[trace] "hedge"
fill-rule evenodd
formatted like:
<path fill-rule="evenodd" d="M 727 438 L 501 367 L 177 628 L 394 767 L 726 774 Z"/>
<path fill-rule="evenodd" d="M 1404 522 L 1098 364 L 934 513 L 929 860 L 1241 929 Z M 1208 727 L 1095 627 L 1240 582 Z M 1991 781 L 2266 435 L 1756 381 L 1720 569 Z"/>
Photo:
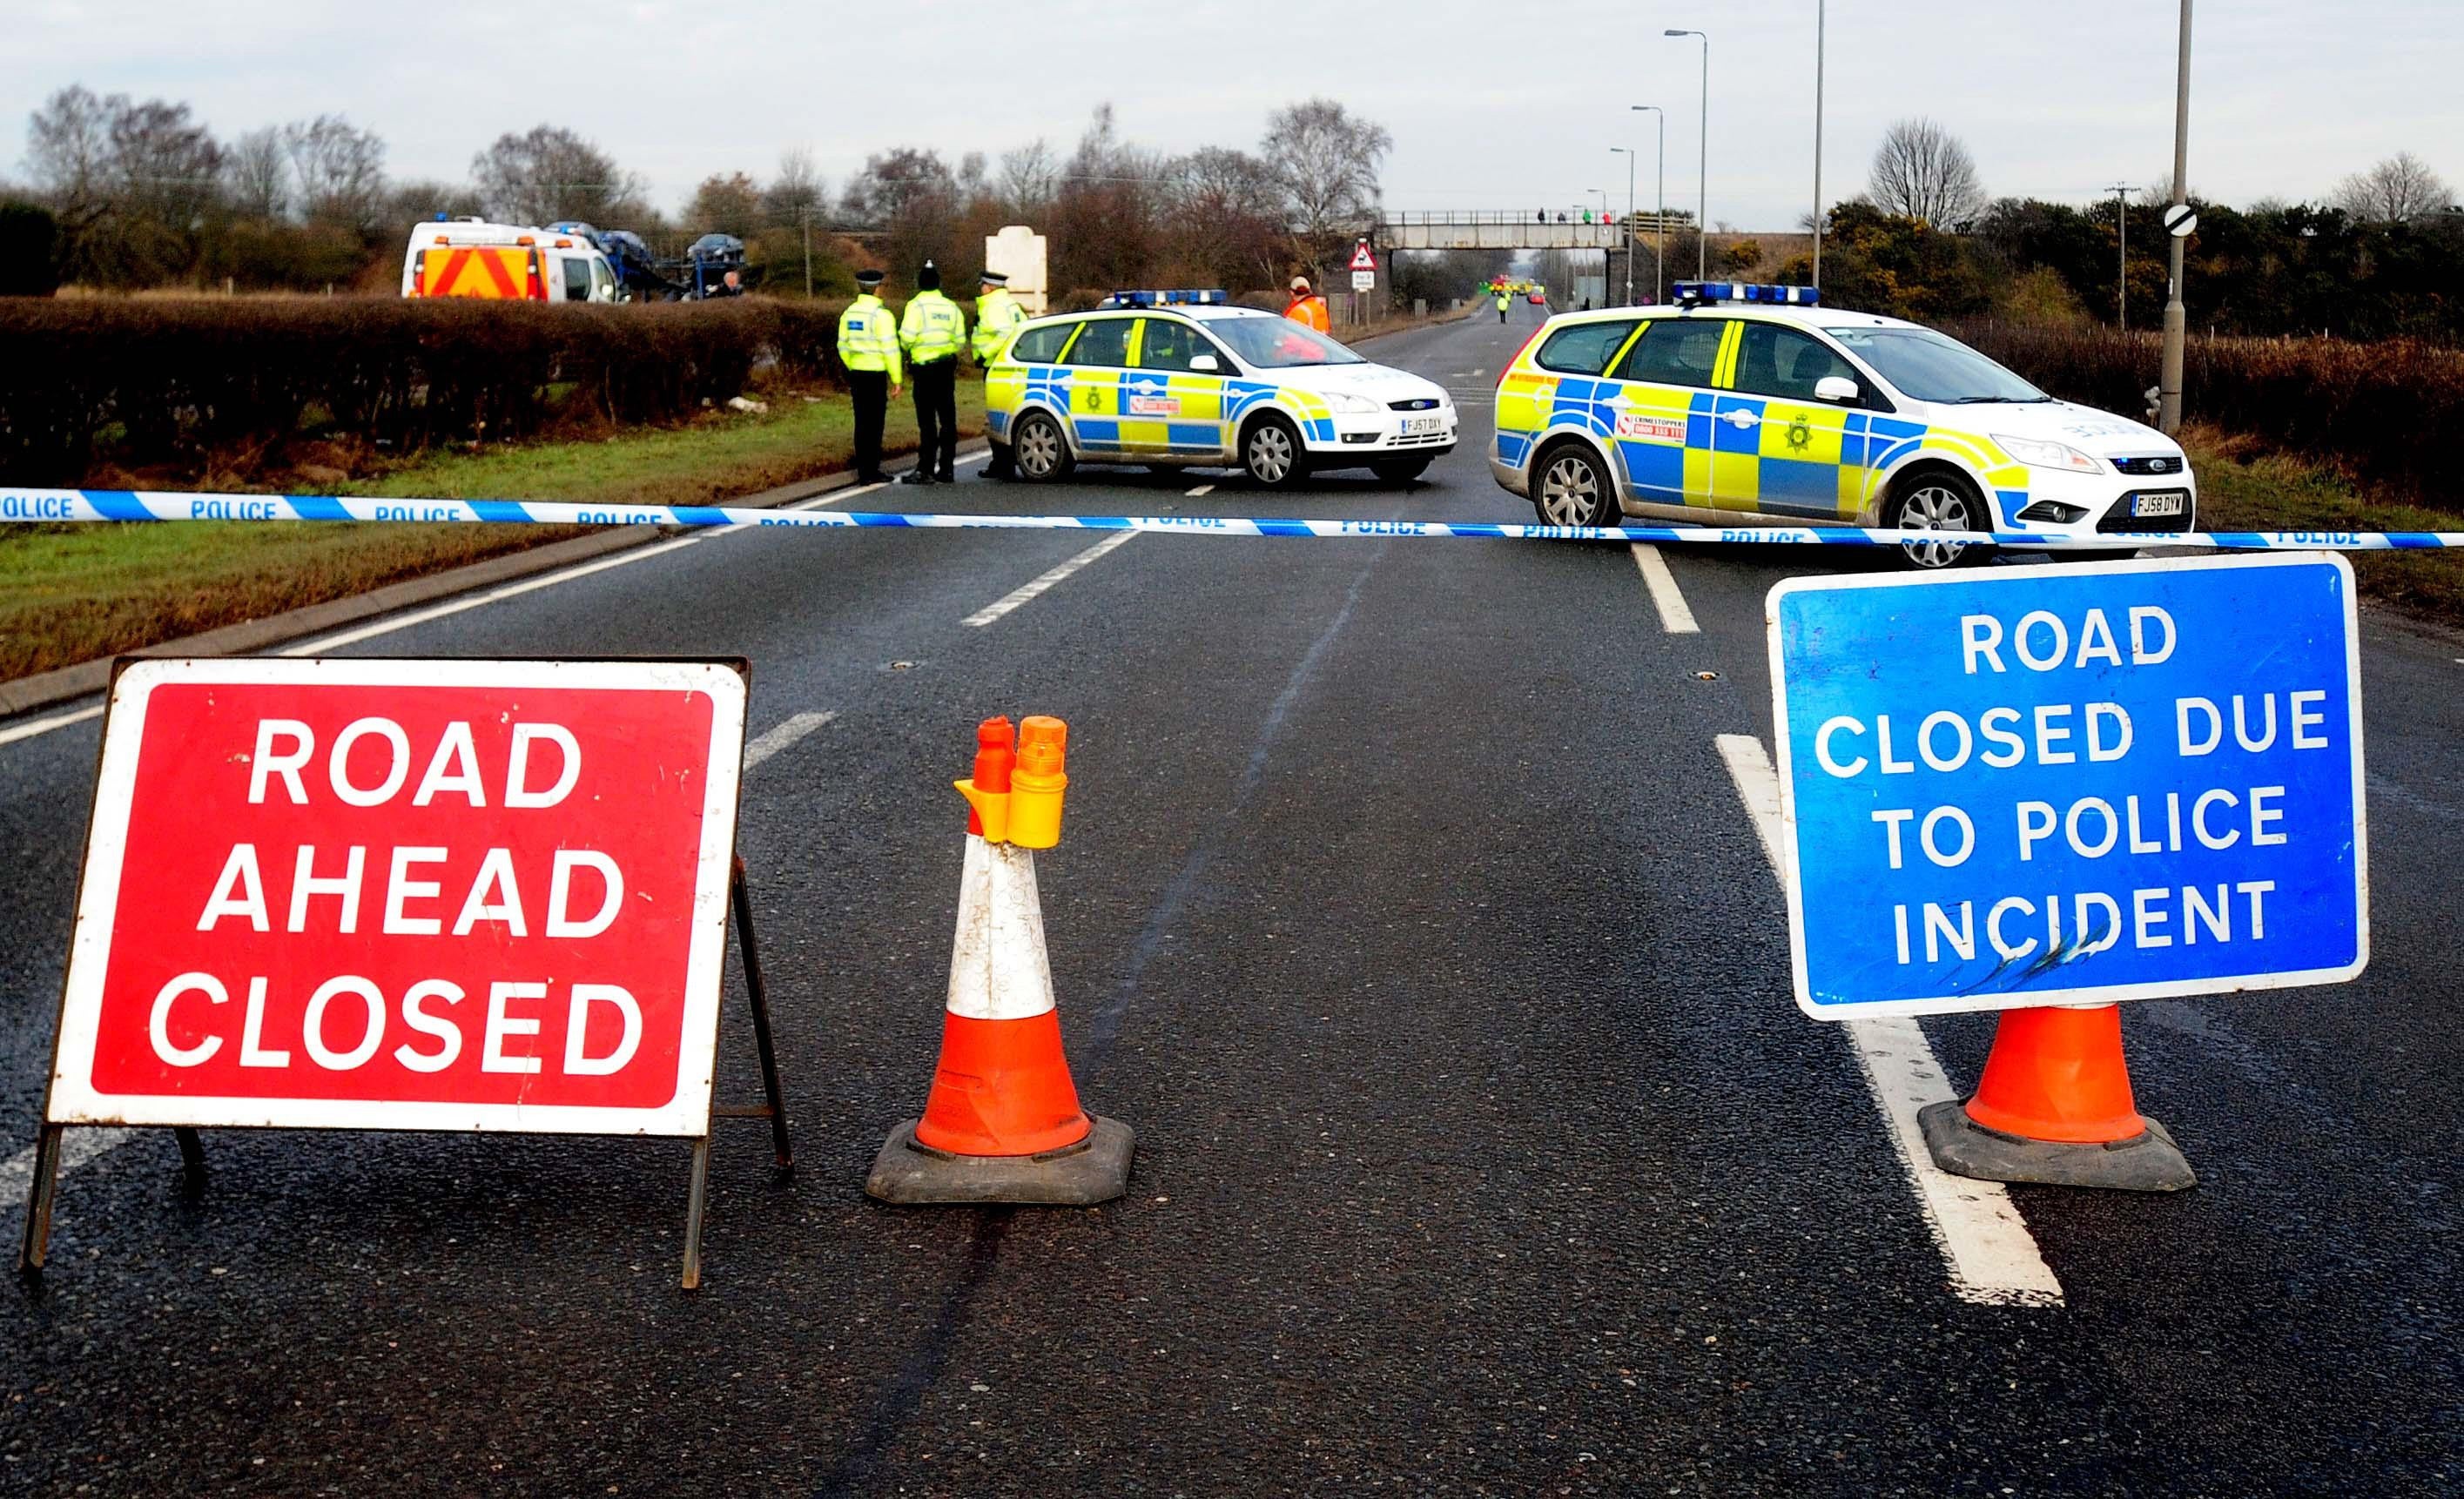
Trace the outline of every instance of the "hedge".
<path fill-rule="evenodd" d="M 2464 509 L 2464 483 L 2455 474 L 2453 435 L 2464 430 L 2464 352 L 2417 341 L 2190 337 L 2185 346 L 2185 415 L 2256 438 L 2274 450 L 2321 460 L 2439 508 Z M 2161 335 L 1977 322 L 1952 328 L 1959 337 L 2053 394 L 2133 417 L 2143 414 L 2161 367 Z"/>
<path fill-rule="evenodd" d="M 748 298 L 715 302 L 609 306 L 368 298 L 231 298 L 0 300 L 0 483 L 75 483 L 101 449 L 126 467 L 174 461 L 246 445 L 275 445 L 298 433 L 312 408 L 336 429 L 406 451 L 435 443 L 524 436 L 576 418 L 629 424 L 675 419 L 741 392 L 759 367 L 815 382 L 842 383 L 834 338 L 841 304 Z"/>

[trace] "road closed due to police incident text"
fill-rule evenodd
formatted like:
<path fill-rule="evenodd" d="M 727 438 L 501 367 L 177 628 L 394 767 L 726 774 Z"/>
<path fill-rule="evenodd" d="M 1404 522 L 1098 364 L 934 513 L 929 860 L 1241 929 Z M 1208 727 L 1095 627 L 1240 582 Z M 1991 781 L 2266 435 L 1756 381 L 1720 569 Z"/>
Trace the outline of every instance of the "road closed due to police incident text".
<path fill-rule="evenodd" d="M 1929 1012 L 2218 992 L 2349 980 L 2367 962 L 2367 927 L 2360 692 L 2351 569 L 2340 557 L 2296 554 L 2005 568 L 1967 575 L 1792 580 L 1773 589 L 1769 606 L 1798 1003 L 1816 1016 Z"/>
<path fill-rule="evenodd" d="M 53 1121 L 703 1135 L 707 1125 L 745 693 L 740 672 L 718 662 L 164 661 L 129 665 L 114 686 L 48 1114 Z"/>

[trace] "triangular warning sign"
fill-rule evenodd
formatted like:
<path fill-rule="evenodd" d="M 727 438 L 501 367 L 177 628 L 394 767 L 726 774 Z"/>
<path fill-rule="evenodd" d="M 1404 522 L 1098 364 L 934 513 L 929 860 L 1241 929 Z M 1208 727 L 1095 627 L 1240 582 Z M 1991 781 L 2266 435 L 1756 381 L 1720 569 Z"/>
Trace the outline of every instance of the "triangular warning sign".
<path fill-rule="evenodd" d="M 1376 267 L 1376 260 L 1367 241 L 1357 243 L 1349 264 L 1349 269 L 1355 272 L 1375 271 Z"/>

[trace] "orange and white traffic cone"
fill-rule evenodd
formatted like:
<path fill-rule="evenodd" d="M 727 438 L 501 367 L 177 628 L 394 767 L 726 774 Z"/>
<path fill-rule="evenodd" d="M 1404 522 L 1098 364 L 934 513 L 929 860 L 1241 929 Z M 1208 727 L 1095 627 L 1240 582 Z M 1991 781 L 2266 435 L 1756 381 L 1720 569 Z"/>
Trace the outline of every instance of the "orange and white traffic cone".
<path fill-rule="evenodd" d="M 988 719 L 980 727 L 973 777 L 956 784 L 971 805 L 941 1050 L 923 1115 L 892 1130 L 869 1175 L 866 1191 L 883 1201 L 900 1204 L 996 1202 L 1085 1205 L 1115 1199 L 1125 1191 L 1134 1138 L 1128 1125 L 1084 1113 L 1064 1053 L 1044 935 L 1033 851 L 1059 841 L 1067 727 L 1057 718 L 1030 717 L 1015 753 L 1007 718 Z"/>
<path fill-rule="evenodd" d="M 2196 1176 L 2167 1130 L 2137 1113 L 2122 1047 L 2119 1004 L 2055 1006 L 2004 1010 L 1977 1090 L 1969 1099 L 1941 1101 L 1920 1110 L 1919 1122 L 1933 1160 L 1946 1172 L 1976 1179 L 2145 1191 L 2176 1191 L 2194 1186 Z"/>

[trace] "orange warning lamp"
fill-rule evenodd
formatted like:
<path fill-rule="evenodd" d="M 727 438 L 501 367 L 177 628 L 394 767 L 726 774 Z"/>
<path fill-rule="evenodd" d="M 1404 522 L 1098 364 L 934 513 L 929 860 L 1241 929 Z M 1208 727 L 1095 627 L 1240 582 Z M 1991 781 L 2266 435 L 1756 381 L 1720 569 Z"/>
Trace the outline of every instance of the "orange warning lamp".
<path fill-rule="evenodd" d="M 1057 846 L 1061 827 L 1064 794 L 1067 780 L 1064 768 L 1067 740 L 1067 724 L 1056 716 L 1037 716 L 1022 719 L 1017 762 L 1011 781 L 1011 802 L 1007 832 L 1009 841 L 1026 849 L 1047 849 Z"/>
<path fill-rule="evenodd" d="M 978 746 L 971 778 L 953 783 L 971 806 L 967 831 L 996 844 L 1009 838 L 1014 755 L 1012 724 L 1005 716 L 984 719 L 978 728 Z"/>

